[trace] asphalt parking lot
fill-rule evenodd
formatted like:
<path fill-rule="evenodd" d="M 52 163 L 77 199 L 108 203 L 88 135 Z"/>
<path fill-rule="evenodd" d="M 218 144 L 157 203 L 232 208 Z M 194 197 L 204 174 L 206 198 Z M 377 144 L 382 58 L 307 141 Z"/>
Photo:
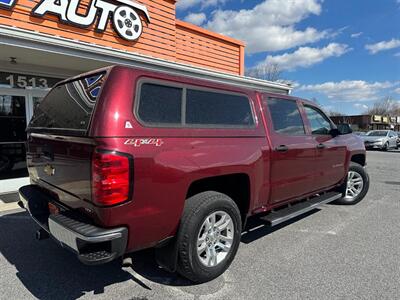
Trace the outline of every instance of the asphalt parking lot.
<path fill-rule="evenodd" d="M 79 263 L 75 256 L 64 250 L 51 240 L 37 242 L 34 237 L 36 227 L 27 214 L 19 210 L 0 212 L 0 299 L 88 299 L 239 299 L 251 298 L 268 299 L 400 299 L 400 151 L 382 152 L 368 152 L 368 168 L 371 180 L 371 186 L 368 196 L 356 206 L 325 205 L 321 209 L 271 230 L 256 220 L 251 221 L 251 231 L 244 233 L 237 257 L 231 267 L 223 276 L 207 284 L 194 285 L 177 275 L 167 273 L 157 267 L 151 250 L 134 254 L 134 267 L 122 270 L 117 262 L 102 266 L 90 268 Z"/>

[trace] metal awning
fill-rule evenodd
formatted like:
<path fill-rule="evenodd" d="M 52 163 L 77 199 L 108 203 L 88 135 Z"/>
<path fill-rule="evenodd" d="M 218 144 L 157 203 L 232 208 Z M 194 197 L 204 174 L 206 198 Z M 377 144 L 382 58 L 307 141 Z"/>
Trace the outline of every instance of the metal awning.
<path fill-rule="evenodd" d="M 262 92 L 289 94 L 292 89 L 289 85 L 230 74 L 198 67 L 196 67 L 130 52 L 82 42 L 68 39 L 56 36 L 52 36 L 40 33 L 22 29 L 0 25 L 0 45 L 4 45 L 26 49 L 34 51 L 41 51 L 51 54 L 55 54 L 87 60 L 101 62 L 105 65 L 124 65 L 149 70 L 153 70 L 176 75 L 206 80 L 218 83 L 256 90 Z"/>

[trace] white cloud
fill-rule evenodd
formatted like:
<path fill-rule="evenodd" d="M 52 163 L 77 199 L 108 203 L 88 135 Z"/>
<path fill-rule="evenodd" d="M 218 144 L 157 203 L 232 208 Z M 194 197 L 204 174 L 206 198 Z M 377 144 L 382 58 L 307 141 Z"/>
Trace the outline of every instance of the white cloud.
<path fill-rule="evenodd" d="M 359 33 L 355 33 L 351 34 L 351 38 L 356 38 L 360 37 L 363 33 L 364 32 L 357 32 Z"/>
<path fill-rule="evenodd" d="M 392 49 L 400 47 L 400 40 L 398 39 L 392 39 L 389 41 L 382 41 L 378 43 L 372 44 L 368 44 L 364 47 L 371 53 L 369 54 L 375 54 L 381 51 Z"/>
<path fill-rule="evenodd" d="M 340 102 L 365 101 L 376 100 L 381 96 L 380 93 L 386 89 L 391 88 L 399 84 L 387 81 L 383 82 L 368 82 L 360 80 L 344 80 L 339 82 L 326 82 L 321 84 L 309 85 L 304 85 L 299 88 L 300 90 L 313 92 L 322 94 L 326 96 L 333 101 Z"/>
<path fill-rule="evenodd" d="M 246 52 L 251 53 L 282 50 L 318 41 L 330 35 L 329 31 L 319 31 L 313 27 L 309 27 L 302 30 L 296 29 L 295 25 L 311 15 L 320 15 L 322 8 L 321 6 L 322 0 L 299 0 L 293 1 L 271 0 L 264 0 L 259 4 L 250 9 L 243 9 L 238 11 L 230 10 L 217 10 L 213 12 L 211 20 L 207 23 L 206 27 L 214 31 L 245 41 L 246 45 Z"/>
<path fill-rule="evenodd" d="M 398 88 L 394 90 L 394 92 L 400 94 L 400 88 Z M 400 0 L 399 0 L 399 1 L 400 1 Z"/>
<path fill-rule="evenodd" d="M 320 108 L 321 106 L 325 112 L 328 112 L 334 110 L 334 106 L 333 105 L 329 105 L 319 104 Z"/>
<path fill-rule="evenodd" d="M 335 43 L 331 43 L 323 48 L 300 47 L 299 49 L 292 53 L 286 53 L 282 55 L 272 56 L 268 55 L 265 61 L 261 63 L 267 65 L 276 64 L 280 70 L 293 70 L 299 67 L 309 67 L 316 64 L 321 62 L 331 57 L 339 57 L 352 49 L 347 46 L 348 45 Z"/>
<path fill-rule="evenodd" d="M 207 18 L 205 14 L 206 13 L 189 13 L 184 19 L 184 21 L 192 23 L 198 26 L 200 26 L 205 22 Z"/>
<path fill-rule="evenodd" d="M 355 105 L 353 106 L 359 109 L 367 110 L 369 107 L 368 105 L 360 103 L 356 103 L 352 105 Z"/>
<path fill-rule="evenodd" d="M 200 2 L 197 0 L 178 0 L 178 2 L 176 4 L 176 8 L 184 10 L 196 5 L 197 4 Z"/>
<path fill-rule="evenodd" d="M 224 4 L 227 0 L 179 0 L 176 5 L 177 9 L 184 10 L 197 5 L 201 5 L 201 9 L 203 9 L 207 7 L 216 6 L 220 4 Z"/>

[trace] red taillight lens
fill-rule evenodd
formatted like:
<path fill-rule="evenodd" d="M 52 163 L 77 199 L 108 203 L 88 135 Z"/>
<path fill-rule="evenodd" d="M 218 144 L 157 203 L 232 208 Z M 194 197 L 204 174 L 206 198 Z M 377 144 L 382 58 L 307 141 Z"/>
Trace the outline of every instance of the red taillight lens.
<path fill-rule="evenodd" d="M 130 172 L 131 172 L 130 160 L 128 156 L 123 155 L 113 152 L 94 152 L 92 160 L 92 200 L 97 204 L 104 206 L 115 205 L 129 200 L 130 194 L 130 188 L 131 184 L 130 180 L 131 176 Z"/>

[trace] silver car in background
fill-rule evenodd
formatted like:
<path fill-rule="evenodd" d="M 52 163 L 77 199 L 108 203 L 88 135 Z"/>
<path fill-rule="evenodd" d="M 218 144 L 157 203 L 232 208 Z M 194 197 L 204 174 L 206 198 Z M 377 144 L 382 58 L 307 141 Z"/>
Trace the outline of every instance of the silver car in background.
<path fill-rule="evenodd" d="M 395 149 L 399 148 L 397 142 L 398 136 L 394 131 L 390 130 L 371 130 L 373 131 L 369 131 L 366 135 L 360 137 L 362 137 L 363 138 L 366 149 L 377 149 L 384 150 Z"/>

